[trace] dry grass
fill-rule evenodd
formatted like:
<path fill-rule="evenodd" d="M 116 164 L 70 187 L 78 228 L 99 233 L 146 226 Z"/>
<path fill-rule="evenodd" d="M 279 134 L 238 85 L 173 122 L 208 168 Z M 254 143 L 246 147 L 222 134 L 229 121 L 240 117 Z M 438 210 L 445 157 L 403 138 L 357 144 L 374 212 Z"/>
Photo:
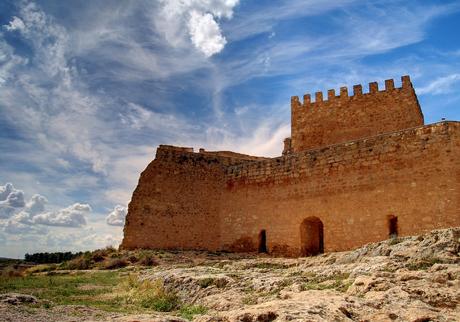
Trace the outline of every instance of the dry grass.
<path fill-rule="evenodd" d="M 164 284 L 162 280 L 139 280 L 138 275 L 130 275 L 118 288 L 127 304 L 132 304 L 162 312 L 169 312 L 179 308 L 180 306 L 180 302 L 178 296 L 172 292 L 165 289 Z"/>

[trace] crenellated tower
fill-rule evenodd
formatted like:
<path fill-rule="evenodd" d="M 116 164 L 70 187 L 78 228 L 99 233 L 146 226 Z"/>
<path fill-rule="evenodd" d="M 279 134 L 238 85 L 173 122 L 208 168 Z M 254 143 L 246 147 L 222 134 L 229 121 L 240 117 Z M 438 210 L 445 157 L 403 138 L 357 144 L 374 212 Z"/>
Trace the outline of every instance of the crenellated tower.
<path fill-rule="evenodd" d="M 353 95 L 349 96 L 347 87 L 341 87 L 337 97 L 334 88 L 327 91 L 327 99 L 323 98 L 323 92 L 316 92 L 314 103 L 309 94 L 304 95 L 302 104 L 297 96 L 291 97 L 291 138 L 290 147 L 292 152 L 297 152 L 345 142 L 423 125 L 424 123 L 423 115 L 409 76 L 401 76 L 402 85 L 399 89 L 395 87 L 393 79 L 385 80 L 385 90 L 379 91 L 377 82 L 369 83 L 369 93 L 363 93 L 362 85 L 353 85 Z"/>

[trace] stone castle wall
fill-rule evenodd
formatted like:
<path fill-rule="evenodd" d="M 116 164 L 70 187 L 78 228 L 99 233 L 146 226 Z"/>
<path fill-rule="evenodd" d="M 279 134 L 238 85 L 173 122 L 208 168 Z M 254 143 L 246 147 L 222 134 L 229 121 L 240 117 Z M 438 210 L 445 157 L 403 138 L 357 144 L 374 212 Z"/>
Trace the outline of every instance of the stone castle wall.
<path fill-rule="evenodd" d="M 266 230 L 267 248 L 275 253 L 298 255 L 301 247 L 300 227 L 303 220 L 309 217 L 318 217 L 324 225 L 324 251 L 337 251 L 351 249 L 367 243 L 389 238 L 389 218 L 395 215 L 398 219 L 398 234 L 404 236 L 416 234 L 438 228 L 460 226 L 460 122 L 453 122 L 430 125 L 309 151 L 258 163 L 234 165 L 227 169 L 226 182 L 227 186 L 221 202 L 221 241 L 224 248 L 235 249 L 242 240 L 246 243 L 240 245 L 241 250 L 252 244 L 253 251 L 257 248 L 258 234 L 262 229 Z"/>
<path fill-rule="evenodd" d="M 293 117 L 292 140 L 286 140 L 283 156 L 276 158 L 255 157 L 228 151 L 212 152 L 201 149 L 196 154 L 193 149 L 161 145 L 157 150 L 156 157 L 143 172 L 129 206 L 121 248 L 194 249 L 239 251 L 256 251 L 264 239 L 269 253 L 295 256 L 315 251 L 337 251 L 351 249 L 370 242 L 387 239 L 393 232 L 403 236 L 417 234 L 437 228 L 460 226 L 460 122 L 444 122 L 423 126 L 423 117 L 410 81 L 403 77 L 403 87 L 393 90 L 392 82 L 386 81 L 386 91 L 380 93 L 373 85 L 372 97 L 358 98 L 360 90 L 356 88 L 354 98 L 331 98 L 327 102 L 308 107 L 298 105 L 294 98 L 292 109 Z M 310 123 L 321 122 L 326 116 L 337 117 L 350 110 L 358 111 L 360 102 L 367 118 L 361 126 L 358 122 L 357 112 L 347 119 L 325 120 L 325 128 L 334 126 L 334 131 L 318 131 L 317 136 L 308 134 L 307 118 Z M 355 125 L 356 131 L 348 130 L 347 123 Z"/>
<path fill-rule="evenodd" d="M 327 100 L 323 100 L 323 93 L 318 91 L 315 95 L 315 102 L 311 102 L 310 95 L 305 95 L 302 105 L 297 96 L 291 97 L 291 118 L 292 130 L 291 143 L 293 152 L 297 152 L 329 145 L 367 137 L 389 132 L 424 125 L 423 116 L 414 90 L 408 76 L 402 76 L 402 88 L 395 88 L 393 80 L 385 80 L 385 90 L 378 91 L 378 83 L 369 83 L 369 93 L 363 94 L 362 85 L 354 85 L 353 90 L 353 95 L 349 97 L 347 87 L 340 88 L 340 95 L 336 97 L 334 89 L 329 90 Z"/>
<path fill-rule="evenodd" d="M 305 218 L 315 216 L 324 223 L 324 251 L 336 251 L 349 249 L 371 242 L 389 238 L 388 216 L 397 216 L 399 234 L 404 236 L 444 227 L 460 226 L 460 122 L 444 122 L 410 129 L 261 161 L 203 153 L 193 153 L 191 149 L 179 149 L 162 145 L 157 151 L 157 156 L 142 174 L 130 204 L 122 248 L 208 249 L 212 250 L 257 251 L 259 234 L 262 229 L 266 231 L 269 252 L 287 255 L 298 255 L 301 247 L 300 225 Z"/>
<path fill-rule="evenodd" d="M 233 164 L 244 162 L 251 162 L 264 159 L 231 152 L 207 152 L 203 150 L 199 153 L 193 153 L 193 148 L 180 148 L 171 146 L 161 145 L 157 150 L 156 157 L 141 174 L 138 185 L 134 192 L 127 217 L 124 233 L 123 247 L 130 248 L 197 249 L 220 249 L 219 209 L 221 198 L 225 184 L 225 168 Z"/>

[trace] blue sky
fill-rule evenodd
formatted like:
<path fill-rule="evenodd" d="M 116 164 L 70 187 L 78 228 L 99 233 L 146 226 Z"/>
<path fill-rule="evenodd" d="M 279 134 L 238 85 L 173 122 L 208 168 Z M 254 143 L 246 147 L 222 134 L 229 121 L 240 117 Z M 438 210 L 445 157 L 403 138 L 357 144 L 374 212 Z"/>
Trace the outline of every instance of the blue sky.
<path fill-rule="evenodd" d="M 290 136 L 290 96 L 353 85 L 377 81 L 381 87 L 385 79 L 394 78 L 398 87 L 401 75 L 409 74 L 416 89 L 427 124 L 443 119 L 460 120 L 460 1 L 385 1 L 321 0 L 251 1 L 247 0 L 67 1 L 5 1 L 0 3 L 0 256 L 21 257 L 27 252 L 91 249 L 120 242 L 127 205 L 140 173 L 154 157 L 156 147 L 161 144 L 201 147 L 211 150 L 231 150 L 255 155 L 280 156 L 283 138 Z"/>

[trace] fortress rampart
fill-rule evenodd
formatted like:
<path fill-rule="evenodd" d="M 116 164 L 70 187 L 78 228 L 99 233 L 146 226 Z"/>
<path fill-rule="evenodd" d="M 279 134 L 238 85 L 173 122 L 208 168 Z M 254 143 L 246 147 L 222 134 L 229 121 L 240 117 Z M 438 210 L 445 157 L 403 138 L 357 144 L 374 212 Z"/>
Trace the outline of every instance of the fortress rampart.
<path fill-rule="evenodd" d="M 181 148 L 163 145 L 158 148 L 156 157 L 142 174 L 129 206 L 122 247 L 128 249 L 139 248 L 198 249 L 238 251 L 267 251 L 271 253 L 292 256 L 316 254 L 320 252 L 345 250 L 397 235 L 403 236 L 420 233 L 438 228 L 460 226 L 460 122 L 442 122 L 425 126 L 417 123 L 423 120 L 412 86 L 405 85 L 403 77 L 403 88 L 408 87 L 408 92 L 398 96 L 412 112 L 405 120 L 416 125 L 400 129 L 376 133 L 355 139 L 341 136 L 332 144 L 320 147 L 304 148 L 296 152 L 296 144 L 293 137 L 291 150 L 276 158 L 259 158 L 227 151 L 209 152 L 202 149 L 196 154 L 191 148 Z M 306 108 L 294 104 L 293 108 Z M 343 131 L 340 126 L 333 131 Z M 332 135 L 322 139 L 332 139 Z M 341 108 L 350 109 L 350 105 Z"/>
<path fill-rule="evenodd" d="M 353 95 L 349 97 L 347 87 L 341 87 L 339 96 L 335 96 L 335 89 L 328 90 L 327 100 L 323 100 L 323 93 L 318 91 L 315 95 L 315 102 L 311 102 L 310 94 L 304 95 L 303 104 L 296 95 L 291 98 L 291 113 L 292 135 L 291 139 L 292 151 L 296 152 L 376 135 L 388 132 L 424 125 L 423 116 L 415 92 L 408 76 L 402 76 L 402 88 L 395 88 L 393 80 L 385 80 L 385 90 L 379 91 L 377 82 L 369 83 L 369 93 L 363 93 L 361 84 L 353 86 Z"/>
<path fill-rule="evenodd" d="M 300 250 L 299 226 L 305 218 L 313 216 L 321 219 L 324 227 L 324 246 L 326 251 L 337 251 L 355 248 L 369 242 L 382 240 L 389 237 L 388 219 L 392 216 L 398 217 L 398 234 L 404 236 L 425 232 L 436 228 L 460 226 L 460 152 L 460 122 L 445 122 L 382 135 L 304 152 L 263 162 L 234 165 L 227 168 L 226 177 L 226 192 L 221 203 L 221 211 L 223 215 L 221 243 L 230 249 L 235 247 L 232 242 L 243 236 L 251 236 L 253 250 L 257 249 L 257 236 L 261 229 L 266 229 L 267 248 L 274 252 L 296 255 Z"/>

